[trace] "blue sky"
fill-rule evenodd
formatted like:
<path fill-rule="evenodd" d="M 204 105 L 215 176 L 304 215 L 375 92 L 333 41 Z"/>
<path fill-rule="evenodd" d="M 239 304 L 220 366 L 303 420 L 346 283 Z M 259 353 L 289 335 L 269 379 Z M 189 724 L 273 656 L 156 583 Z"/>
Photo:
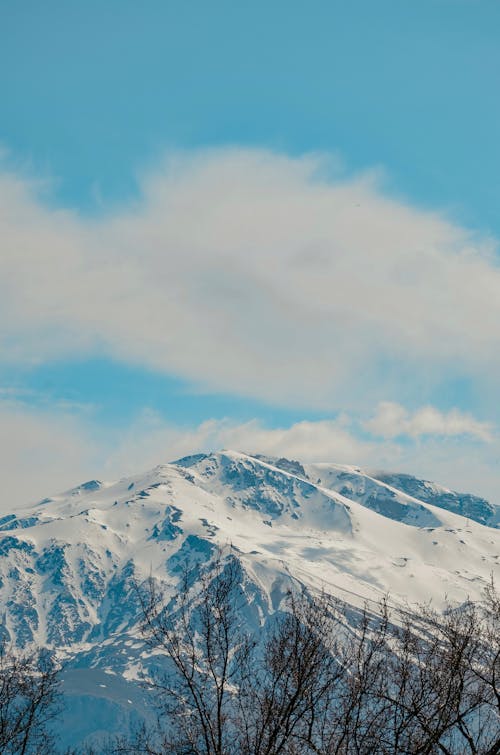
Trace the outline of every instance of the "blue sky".
<path fill-rule="evenodd" d="M 339 2 L 257 2 L 249 4 L 226 2 L 90 2 L 31 2 L 3 5 L 1 33 L 2 137 L 14 163 L 57 178 L 55 196 L 60 202 L 89 211 L 135 195 L 137 171 L 154 162 L 164 149 L 230 144 L 263 145 L 295 155 L 317 149 L 339 153 L 351 170 L 381 164 L 388 172 L 393 189 L 430 206 L 450 209 L 469 224 L 498 231 L 497 130 L 499 119 L 500 50 L 498 43 L 499 5 L 493 0 L 421 0 L 417 3 L 394 0 Z"/>
<path fill-rule="evenodd" d="M 496 0 L 453 0 L 318 2 L 109 2 L 0 3 L 0 135 L 4 215 L 0 395 L 10 494 L 20 501 L 73 482 L 70 475 L 123 473 L 196 447 L 234 443 L 249 449 L 324 456 L 351 463 L 396 467 L 495 496 L 498 486 L 497 330 L 499 208 L 500 8 Z M 469 469 L 457 468 L 465 455 Z"/>

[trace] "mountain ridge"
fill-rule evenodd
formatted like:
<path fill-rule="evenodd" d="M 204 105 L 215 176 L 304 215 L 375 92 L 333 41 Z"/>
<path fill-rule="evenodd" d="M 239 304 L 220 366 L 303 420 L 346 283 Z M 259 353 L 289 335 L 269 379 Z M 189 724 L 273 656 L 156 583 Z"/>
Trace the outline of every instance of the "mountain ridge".
<path fill-rule="evenodd" d="M 248 621 L 261 622 L 280 606 L 290 580 L 311 590 L 324 590 L 357 608 L 388 595 L 398 605 L 430 601 L 439 608 L 447 598 L 457 603 L 478 599 L 493 573 L 499 576 L 500 530 L 417 498 L 355 467 L 323 463 L 315 464 L 227 451 L 189 456 L 110 484 L 92 480 L 0 519 L 0 599 L 4 608 L 3 633 L 21 647 L 34 643 L 51 647 L 66 661 L 65 682 L 68 719 L 84 706 L 88 720 L 106 703 L 117 726 L 144 710 L 143 693 L 137 683 L 150 662 L 140 639 L 141 608 L 136 585 L 152 575 L 166 595 L 174 595 L 186 567 L 194 573 L 209 564 L 219 548 L 228 549 L 241 564 L 248 589 Z M 84 736 L 97 736 L 95 728 Z"/>

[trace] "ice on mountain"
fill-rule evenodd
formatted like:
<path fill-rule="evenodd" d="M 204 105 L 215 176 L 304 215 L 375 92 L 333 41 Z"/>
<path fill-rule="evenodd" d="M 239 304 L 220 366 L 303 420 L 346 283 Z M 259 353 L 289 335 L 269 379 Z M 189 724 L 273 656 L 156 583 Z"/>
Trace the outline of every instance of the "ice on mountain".
<path fill-rule="evenodd" d="M 23 528 L 14 514 L 0 519 L 0 601 L 8 610 L 2 632 L 7 632 L 14 642 L 63 645 L 74 683 L 66 698 L 68 721 L 75 722 L 74 742 L 88 735 L 99 751 L 99 726 L 105 719 L 109 728 L 127 726 L 141 708 L 141 690 L 133 681 L 149 668 L 139 629 L 141 610 L 138 586 L 151 575 L 170 598 L 186 570 L 194 582 L 222 546 L 241 566 L 241 611 L 250 627 L 259 627 L 280 604 L 289 584 L 302 584 L 312 590 L 324 589 L 349 601 L 355 613 L 367 598 L 374 600 L 389 592 L 392 601 L 432 601 L 437 605 L 447 591 L 451 600 L 479 596 L 491 573 L 499 574 L 500 531 L 460 516 L 460 511 L 471 514 L 473 502 L 486 525 L 494 523 L 493 504 L 403 476 L 362 473 L 358 468 L 332 464 L 309 464 L 281 458 L 259 457 L 229 451 L 212 454 L 197 454 L 106 486 L 95 480 L 23 511 Z M 125 686 L 100 689 L 97 666 L 112 669 Z M 83 722 L 77 716 L 91 712 L 97 717 Z M 96 689 L 108 697 L 93 698 Z M 460 542 L 467 530 L 467 545 Z"/>

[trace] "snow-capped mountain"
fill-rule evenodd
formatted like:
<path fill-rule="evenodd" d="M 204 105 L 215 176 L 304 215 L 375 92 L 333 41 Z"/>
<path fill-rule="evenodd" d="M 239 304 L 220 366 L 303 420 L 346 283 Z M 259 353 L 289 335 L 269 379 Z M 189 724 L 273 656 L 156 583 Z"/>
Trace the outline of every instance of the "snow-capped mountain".
<path fill-rule="evenodd" d="M 208 562 L 219 546 L 231 550 L 241 563 L 248 583 L 248 601 L 257 604 L 261 621 L 280 605 L 288 579 L 296 580 L 312 588 L 323 589 L 356 606 L 389 595 L 392 602 L 455 601 L 478 598 L 491 575 L 500 574 L 500 509 L 478 497 L 459 494 L 406 475 L 362 472 L 359 468 L 328 464 L 310 464 L 228 451 L 190 457 L 114 483 L 91 481 L 0 520 L 0 592 L 4 633 L 20 646 L 33 642 L 55 648 L 67 661 L 64 683 L 67 701 L 65 731 L 72 734 L 63 744 L 77 743 L 86 736 L 125 728 L 132 717 L 144 713 L 144 692 L 137 682 L 146 661 L 138 630 L 141 613 L 135 584 L 152 574 L 167 591 L 174 592 L 184 566 Z"/>

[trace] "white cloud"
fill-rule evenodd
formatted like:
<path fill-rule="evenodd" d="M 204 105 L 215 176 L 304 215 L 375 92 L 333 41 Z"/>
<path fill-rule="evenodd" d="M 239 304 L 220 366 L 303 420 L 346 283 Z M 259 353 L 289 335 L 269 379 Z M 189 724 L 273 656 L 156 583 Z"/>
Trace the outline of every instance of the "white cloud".
<path fill-rule="evenodd" d="M 335 461 L 345 463 L 368 458 L 376 444 L 361 440 L 355 436 L 347 419 L 297 422 L 288 427 L 268 428 L 257 420 L 239 423 L 226 419 L 210 419 L 192 428 L 183 428 L 170 425 L 150 411 L 145 413 L 131 427 L 108 457 L 106 463 L 107 470 L 129 469 L 136 467 L 147 467 L 191 453 L 229 448 L 251 453 L 260 453 L 276 456 L 286 455 L 290 458 L 298 458 L 304 461 Z"/>
<path fill-rule="evenodd" d="M 62 406 L 37 409 L 17 401 L 0 401 L 0 457 L 2 461 L 2 474 L 0 482 L 0 514 L 16 510 L 21 506 L 58 492 L 95 477 L 110 480 L 141 471 L 191 453 L 227 448 L 309 461 L 328 461 L 416 474 L 452 487 L 484 495 L 498 504 L 498 461 L 500 446 L 497 439 L 486 446 L 486 452 L 480 453 L 474 440 L 434 437 L 423 443 L 417 439 L 408 446 L 393 439 L 367 439 L 359 436 L 357 422 L 346 416 L 333 420 L 297 422 L 287 427 L 268 428 L 258 421 L 236 423 L 227 419 L 211 419 L 192 427 L 180 427 L 167 423 L 152 411 L 145 411 L 125 432 L 94 426 L 87 413 Z"/>
<path fill-rule="evenodd" d="M 285 428 L 269 429 L 256 420 L 237 424 L 227 419 L 211 419 L 192 427 L 179 427 L 166 422 L 152 411 L 146 411 L 123 432 L 94 426 L 84 412 L 75 413 L 74 407 L 55 406 L 52 411 L 30 407 L 20 401 L 0 400 L 0 455 L 3 471 L 0 489 L 0 512 L 15 510 L 19 506 L 58 492 L 93 477 L 111 479 L 138 472 L 192 453 L 229 448 L 278 456 L 285 455 L 305 461 L 327 461 L 350 462 L 369 458 L 374 445 L 357 439 L 352 432 L 347 419 L 314 422 L 302 421 Z"/>
<path fill-rule="evenodd" d="M 381 402 L 372 418 L 364 424 L 365 428 L 375 435 L 385 438 L 394 438 L 405 435 L 415 438 L 427 435 L 433 435 L 451 437 L 466 435 L 484 442 L 493 442 L 493 429 L 491 423 L 478 421 L 470 415 L 455 409 L 443 413 L 433 406 L 425 406 L 411 413 L 398 403 L 390 402 Z"/>
<path fill-rule="evenodd" d="M 233 149 L 174 158 L 143 179 L 141 201 L 96 220 L 49 208 L 36 198 L 36 188 L 14 176 L 0 176 L 0 357 L 9 361 L 35 361 L 63 355 L 103 353 L 184 377 L 206 387 L 298 406 L 336 407 L 371 405 L 384 393 L 401 399 L 402 385 L 407 393 L 425 383 L 429 388 L 452 368 L 482 379 L 500 377 L 500 272 L 492 255 L 492 244 L 436 214 L 418 209 L 384 195 L 373 175 L 344 178 L 327 178 L 328 161 L 320 157 L 290 158 L 268 152 Z"/>
<path fill-rule="evenodd" d="M 2 471 L 0 479 L 0 512 L 15 511 L 18 507 L 42 498 L 47 495 L 74 485 L 84 478 L 91 477 L 101 463 L 99 451 L 103 448 L 92 441 L 90 433 L 86 429 L 80 419 L 64 412 L 36 410 L 15 401 L 0 399 L 0 464 Z"/>
<path fill-rule="evenodd" d="M 229 448 L 250 453 L 259 453 L 296 459 L 306 462 L 321 461 L 350 464 L 368 469 L 377 469 L 408 473 L 438 482 L 453 489 L 466 491 L 485 496 L 500 505 L 498 482 L 498 459 L 500 455 L 500 444 L 497 438 L 479 447 L 475 436 L 427 436 L 423 439 L 413 436 L 410 443 L 401 443 L 395 438 L 365 438 L 360 436 L 357 421 L 346 416 L 333 420 L 303 421 L 279 428 L 268 428 L 257 420 L 241 423 L 225 420 L 212 419 L 190 428 L 177 427 L 165 422 L 153 412 L 145 412 L 120 438 L 109 444 L 98 474 L 108 478 L 128 474 L 193 453 Z"/>

